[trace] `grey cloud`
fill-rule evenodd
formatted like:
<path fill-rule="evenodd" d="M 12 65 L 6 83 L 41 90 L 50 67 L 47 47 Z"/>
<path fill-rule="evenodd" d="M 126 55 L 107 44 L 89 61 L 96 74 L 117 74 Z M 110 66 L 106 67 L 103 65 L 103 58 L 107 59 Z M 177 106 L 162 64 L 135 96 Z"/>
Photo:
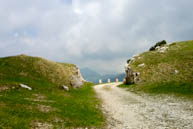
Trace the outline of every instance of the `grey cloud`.
<path fill-rule="evenodd" d="M 6 56 L 24 53 L 34 56 L 41 56 L 56 61 L 75 63 L 81 67 L 91 67 L 96 70 L 105 73 L 122 72 L 124 62 L 133 55 L 146 50 L 157 41 L 164 39 L 170 42 L 175 41 L 192 39 L 193 25 L 193 14 L 192 9 L 193 1 L 165 0 L 158 1 L 152 0 L 131 0 L 127 1 L 107 0 L 54 0 L 45 0 L 47 1 L 39 0 L 5 0 L 0 0 L 0 56 Z"/>

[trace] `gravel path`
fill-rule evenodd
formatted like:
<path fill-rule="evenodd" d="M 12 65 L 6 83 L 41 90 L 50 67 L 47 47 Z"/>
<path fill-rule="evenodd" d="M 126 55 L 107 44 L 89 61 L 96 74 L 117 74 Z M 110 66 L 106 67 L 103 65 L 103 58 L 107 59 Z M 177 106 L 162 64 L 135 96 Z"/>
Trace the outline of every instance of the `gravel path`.
<path fill-rule="evenodd" d="M 103 112 L 107 117 L 108 125 L 107 129 L 193 129 L 193 101 L 177 98 L 174 96 L 159 95 L 155 96 L 150 96 L 143 94 L 138 95 L 117 87 L 121 83 L 111 83 L 109 84 L 98 85 L 94 87 L 94 88 L 100 99 L 102 100 L 103 104 L 102 103 Z"/>

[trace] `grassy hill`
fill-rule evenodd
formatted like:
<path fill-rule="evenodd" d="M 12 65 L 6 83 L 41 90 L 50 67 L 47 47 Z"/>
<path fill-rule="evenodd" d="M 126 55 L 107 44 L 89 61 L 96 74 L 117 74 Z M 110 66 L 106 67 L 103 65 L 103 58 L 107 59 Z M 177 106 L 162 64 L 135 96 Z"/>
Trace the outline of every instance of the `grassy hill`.
<path fill-rule="evenodd" d="M 138 56 L 134 57 L 134 60 L 130 65 L 133 71 L 141 73 L 139 77 L 140 81 L 135 85 L 130 86 L 131 90 L 148 92 L 149 93 L 171 93 L 185 95 L 193 95 L 193 41 L 184 41 L 182 42 L 178 42 L 169 44 L 164 46 L 166 48 L 165 51 L 156 50 L 154 51 L 148 51 L 143 53 Z M 140 64 L 144 64 L 141 67 Z"/>
<path fill-rule="evenodd" d="M 23 55 L 19 55 L 19 56 L 8 57 L 4 58 L 0 58 L 0 84 L 4 85 L 9 84 L 25 83 L 27 84 L 33 81 L 46 82 L 54 83 L 58 85 L 65 85 L 70 86 L 70 79 L 73 74 L 74 74 L 76 66 L 72 64 L 68 64 L 52 62 L 39 57 L 32 57 Z"/>
<path fill-rule="evenodd" d="M 77 89 L 71 88 L 71 84 L 70 80 L 73 75 L 77 75 L 77 69 L 75 65 L 71 64 L 55 63 L 38 57 L 31 57 L 23 55 L 11 57 L 0 58 L 0 128 L 27 129 L 32 128 L 43 128 L 47 129 L 58 128 L 101 128 L 104 123 L 104 118 L 100 109 L 100 103 L 97 99 L 91 83 L 85 83 L 81 88 Z M 32 87 L 32 91 L 19 87 L 20 82 L 31 87 Z M 67 92 L 60 88 L 61 85 L 66 85 L 70 87 L 70 91 Z"/>

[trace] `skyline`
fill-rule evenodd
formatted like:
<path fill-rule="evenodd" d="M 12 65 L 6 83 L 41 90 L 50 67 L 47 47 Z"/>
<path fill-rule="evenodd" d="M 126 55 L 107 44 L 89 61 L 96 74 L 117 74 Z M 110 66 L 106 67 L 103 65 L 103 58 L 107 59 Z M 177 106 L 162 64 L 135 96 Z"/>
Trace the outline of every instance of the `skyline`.
<path fill-rule="evenodd" d="M 62 62 L 67 62 L 75 64 L 82 68 L 88 67 L 102 74 L 120 73 L 124 71 L 124 65 L 127 59 L 134 55 L 147 50 L 158 41 L 165 40 L 169 42 L 188 40 L 192 40 L 193 26 L 193 14 L 192 9 L 193 1 L 183 1 L 173 0 L 169 1 L 165 0 L 159 1 L 147 0 L 149 1 L 139 0 L 122 1 L 110 0 L 72 0 L 74 1 L 66 0 L 46 0 L 48 1 L 30 0 L 27 1 L 23 0 L 5 0 L 7 1 L 0 0 L 0 53 L 0 57 L 10 56 L 14 55 L 25 54 L 32 56 L 39 56 L 53 61 Z"/>

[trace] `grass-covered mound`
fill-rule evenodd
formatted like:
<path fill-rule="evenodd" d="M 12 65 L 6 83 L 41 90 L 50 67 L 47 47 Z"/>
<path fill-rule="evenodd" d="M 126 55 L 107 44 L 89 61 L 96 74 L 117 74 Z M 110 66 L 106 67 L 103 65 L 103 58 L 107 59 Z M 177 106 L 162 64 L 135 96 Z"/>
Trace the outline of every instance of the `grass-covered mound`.
<path fill-rule="evenodd" d="M 77 89 L 73 89 L 70 85 L 70 79 L 73 75 L 77 75 L 76 70 L 76 66 L 72 64 L 55 63 L 38 57 L 31 57 L 23 55 L 11 57 L 0 58 L 0 128 L 24 129 L 35 128 L 50 129 L 55 128 L 59 129 L 60 128 L 101 128 L 104 123 L 104 118 L 100 109 L 100 104 L 93 91 L 92 84 L 88 83 L 84 83 L 82 87 Z M 29 90 L 19 87 L 20 83 L 30 86 L 33 90 Z M 70 87 L 70 90 L 67 92 L 60 88 L 61 85 L 66 85 Z"/>
<path fill-rule="evenodd" d="M 50 82 L 59 85 L 65 85 L 70 86 L 70 79 L 71 77 L 74 73 L 76 66 L 72 64 L 58 63 L 50 61 L 47 60 L 39 57 L 32 57 L 23 55 L 19 55 L 19 56 L 0 58 L 0 85 L 9 85 L 21 83 L 28 84 L 32 83 L 35 81 L 42 83 L 46 82 Z"/>
<path fill-rule="evenodd" d="M 183 42 L 171 43 L 171 44 L 164 46 L 165 51 L 162 51 L 163 49 L 152 51 L 145 52 L 135 57 L 134 61 L 130 64 L 132 70 L 140 73 L 139 79 L 141 80 L 135 85 L 129 87 L 134 90 L 143 91 L 151 93 L 171 93 L 187 95 L 193 95 L 193 41 L 185 41 Z M 145 64 L 141 66 L 140 65 L 140 64 Z"/>

